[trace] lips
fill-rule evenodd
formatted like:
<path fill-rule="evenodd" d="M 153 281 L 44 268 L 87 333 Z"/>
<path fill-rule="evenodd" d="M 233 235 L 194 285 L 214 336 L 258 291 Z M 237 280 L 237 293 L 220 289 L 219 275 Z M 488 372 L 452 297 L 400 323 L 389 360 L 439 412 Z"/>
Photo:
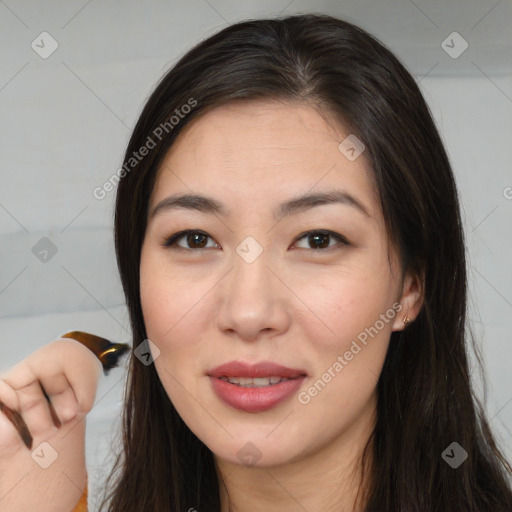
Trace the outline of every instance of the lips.
<path fill-rule="evenodd" d="M 279 377 L 291 379 L 307 375 L 306 371 L 302 369 L 295 369 L 283 366 L 269 361 L 265 361 L 254 364 L 250 364 L 239 361 L 231 361 L 215 368 L 209 371 L 208 375 L 216 378 L 225 377 L 259 378 L 266 377 Z"/>
<path fill-rule="evenodd" d="M 233 361 L 212 369 L 208 374 L 213 389 L 216 394 L 226 405 L 242 411 L 254 413 L 266 411 L 285 401 L 298 391 L 307 375 L 304 369 L 294 369 L 266 361 L 251 365 L 238 361 Z M 269 379 L 268 385 L 263 384 L 259 379 Z M 254 379 L 255 386 L 249 385 L 247 381 Z M 273 383 L 278 377 L 280 382 Z"/>

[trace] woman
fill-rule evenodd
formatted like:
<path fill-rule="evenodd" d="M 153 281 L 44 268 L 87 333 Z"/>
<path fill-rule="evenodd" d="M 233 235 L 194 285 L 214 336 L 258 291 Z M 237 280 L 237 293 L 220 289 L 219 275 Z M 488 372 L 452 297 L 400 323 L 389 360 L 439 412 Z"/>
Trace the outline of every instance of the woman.
<path fill-rule="evenodd" d="M 124 414 L 123 447 L 108 481 L 102 509 L 111 512 L 150 510 L 229 511 L 283 510 L 504 512 L 512 510 L 511 468 L 498 448 L 470 382 L 465 335 L 467 284 L 463 233 L 453 172 L 428 108 L 413 78 L 381 43 L 355 25 L 324 15 L 300 15 L 277 19 L 246 21 L 232 25 L 194 47 L 168 72 L 149 99 L 132 134 L 119 175 L 115 220 L 116 254 L 131 320 L 135 358 L 131 358 Z M 65 343 L 77 359 L 92 357 L 72 340 L 56 340 L 53 359 Z M 96 378 L 83 376 L 80 390 L 89 399 L 94 395 Z M 73 468 L 71 445 L 60 456 Z M 76 409 L 83 415 L 93 402 L 84 400 Z M 14 372 L 3 379 L 7 389 Z"/>

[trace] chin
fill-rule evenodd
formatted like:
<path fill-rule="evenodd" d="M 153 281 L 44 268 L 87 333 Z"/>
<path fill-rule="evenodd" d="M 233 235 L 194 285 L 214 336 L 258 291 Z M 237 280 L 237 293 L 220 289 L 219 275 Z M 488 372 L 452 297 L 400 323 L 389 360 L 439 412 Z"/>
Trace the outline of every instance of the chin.
<path fill-rule="evenodd" d="M 216 458 L 228 463 L 240 466 L 260 468 L 269 468 L 284 465 L 289 463 L 300 457 L 300 454 L 290 446 L 285 446 L 281 440 L 276 439 L 272 442 L 265 438 L 266 433 L 261 438 L 257 438 L 248 436 L 244 438 L 240 437 L 232 442 L 227 446 L 210 445 L 208 446 Z"/>

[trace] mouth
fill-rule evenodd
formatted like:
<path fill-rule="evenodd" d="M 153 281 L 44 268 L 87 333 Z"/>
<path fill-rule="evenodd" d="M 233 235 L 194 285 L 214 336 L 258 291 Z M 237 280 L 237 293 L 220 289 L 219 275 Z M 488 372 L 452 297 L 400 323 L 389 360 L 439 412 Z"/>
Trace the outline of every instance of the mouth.
<path fill-rule="evenodd" d="M 219 379 L 230 383 L 238 386 L 247 388 L 262 387 L 266 387 L 278 384 L 282 382 L 288 381 L 293 379 L 278 376 L 264 377 L 255 378 L 243 377 L 233 377 L 223 376 Z"/>
<path fill-rule="evenodd" d="M 266 361 L 251 365 L 238 361 L 233 361 L 212 369 L 208 374 L 216 395 L 221 399 L 223 403 L 236 409 L 248 412 L 261 412 L 274 407 L 287 399 L 299 389 L 307 375 L 304 369 L 294 369 Z"/>

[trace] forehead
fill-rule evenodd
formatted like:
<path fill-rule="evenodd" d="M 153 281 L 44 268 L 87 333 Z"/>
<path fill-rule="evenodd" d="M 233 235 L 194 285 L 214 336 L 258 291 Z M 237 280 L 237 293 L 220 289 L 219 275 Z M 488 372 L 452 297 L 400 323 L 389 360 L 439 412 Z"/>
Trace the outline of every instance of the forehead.
<path fill-rule="evenodd" d="M 373 188 L 369 166 L 363 154 L 351 162 L 339 149 L 340 143 L 350 134 L 333 116 L 304 104 L 283 103 L 275 101 L 251 101 L 233 103 L 213 109 L 187 125 L 178 136 L 159 169 L 151 203 L 153 205 L 171 193 L 181 192 L 192 193 L 203 193 L 222 198 L 225 203 L 245 205 L 252 203 L 264 204 L 280 202 L 287 197 L 328 189 L 341 188 L 360 199 L 375 219 L 379 209 L 376 192 Z"/>

